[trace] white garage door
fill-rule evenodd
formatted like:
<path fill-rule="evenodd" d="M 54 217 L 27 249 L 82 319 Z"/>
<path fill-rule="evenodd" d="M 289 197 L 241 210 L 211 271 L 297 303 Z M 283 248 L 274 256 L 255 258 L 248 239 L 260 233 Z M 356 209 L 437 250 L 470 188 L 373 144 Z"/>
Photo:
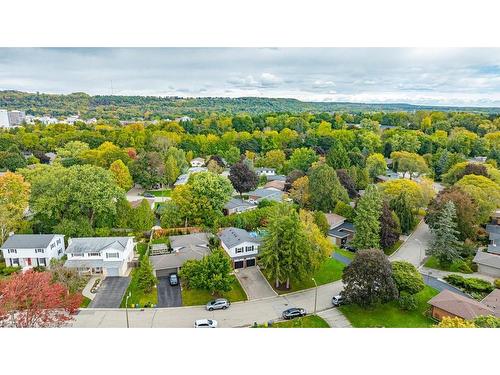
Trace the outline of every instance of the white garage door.
<path fill-rule="evenodd" d="M 107 275 L 105 275 L 111 277 L 115 276 L 119 276 L 119 268 L 107 268 Z"/>

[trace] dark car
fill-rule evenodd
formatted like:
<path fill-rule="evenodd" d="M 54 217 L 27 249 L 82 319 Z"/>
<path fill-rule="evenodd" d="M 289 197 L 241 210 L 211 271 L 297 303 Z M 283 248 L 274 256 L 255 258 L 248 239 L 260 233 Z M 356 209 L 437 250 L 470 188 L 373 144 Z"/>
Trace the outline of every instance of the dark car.
<path fill-rule="evenodd" d="M 351 245 L 347 244 L 344 244 L 342 247 L 342 248 L 351 252 L 356 252 L 357 250 L 356 248 Z"/>
<path fill-rule="evenodd" d="M 144 193 L 143 196 L 147 198 L 155 198 L 155 196 L 153 194 L 149 193 Z"/>
<path fill-rule="evenodd" d="M 179 282 L 178 275 L 175 273 L 171 273 L 169 276 L 169 282 L 171 286 L 175 286 L 179 284 Z"/>
<path fill-rule="evenodd" d="M 301 308 L 291 308 L 284 311 L 283 311 L 282 315 L 283 319 L 287 320 L 292 319 L 298 317 L 302 317 L 306 315 L 307 314 L 305 309 Z"/>

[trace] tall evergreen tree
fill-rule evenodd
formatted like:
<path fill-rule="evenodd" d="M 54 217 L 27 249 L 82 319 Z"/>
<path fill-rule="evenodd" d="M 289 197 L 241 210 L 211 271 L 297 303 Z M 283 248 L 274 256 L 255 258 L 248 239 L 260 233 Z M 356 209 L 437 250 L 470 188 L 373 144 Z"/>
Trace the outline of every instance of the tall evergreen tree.
<path fill-rule="evenodd" d="M 290 288 L 290 279 L 292 276 L 299 279 L 307 273 L 309 262 L 311 258 L 310 253 L 312 250 L 309 244 L 298 214 L 289 204 L 279 204 L 271 216 L 263 242 L 261 249 L 261 263 L 270 277 L 275 280 L 276 287 L 279 287 L 281 283 L 286 282 L 286 288 Z"/>
<path fill-rule="evenodd" d="M 326 157 L 326 161 L 328 165 L 335 169 L 348 169 L 350 166 L 350 161 L 349 156 L 345 149 L 339 142 L 333 144 L 328 153 Z"/>
<path fill-rule="evenodd" d="M 349 202 L 348 194 L 344 187 L 341 184 L 334 169 L 326 164 L 320 164 L 320 165 L 313 167 L 309 174 L 309 185 L 310 203 L 313 209 L 325 212 L 333 211 L 337 202 L 340 201 Z"/>
<path fill-rule="evenodd" d="M 456 222 L 456 211 L 454 203 L 452 201 L 448 201 L 444 206 L 438 218 L 431 229 L 431 233 L 433 234 L 433 238 L 430 243 L 429 247 L 426 251 L 427 255 L 435 256 L 442 265 L 449 264 L 460 258 L 460 248 L 461 246 L 457 238 L 459 234 Z"/>
<path fill-rule="evenodd" d="M 382 207 L 382 199 L 380 193 L 375 185 L 371 184 L 367 188 L 364 195 L 359 200 L 356 207 L 356 215 L 354 221 L 356 232 L 353 242 L 354 246 L 359 249 L 378 248 L 380 247 L 380 225 L 379 218 Z"/>
<path fill-rule="evenodd" d="M 414 216 L 411 203 L 408 196 L 407 192 L 402 192 L 395 198 L 391 202 L 391 207 L 394 211 L 399 219 L 401 232 L 406 234 L 412 229 L 414 221 Z"/>

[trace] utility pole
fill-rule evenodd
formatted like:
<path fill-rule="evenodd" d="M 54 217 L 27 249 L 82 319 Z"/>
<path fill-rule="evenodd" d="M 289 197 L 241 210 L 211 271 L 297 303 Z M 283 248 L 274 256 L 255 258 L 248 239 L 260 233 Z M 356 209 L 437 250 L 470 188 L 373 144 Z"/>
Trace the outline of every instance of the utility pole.
<path fill-rule="evenodd" d="M 125 306 L 126 314 L 126 328 L 129 328 L 129 324 L 128 307 L 128 301 L 131 296 L 131 292 L 129 292 L 126 298 L 126 308 Z"/>
<path fill-rule="evenodd" d="M 314 282 L 315 286 L 315 292 L 314 309 L 314 314 L 316 314 L 317 308 L 317 300 L 318 286 L 315 279 L 313 277 L 312 280 Z"/>

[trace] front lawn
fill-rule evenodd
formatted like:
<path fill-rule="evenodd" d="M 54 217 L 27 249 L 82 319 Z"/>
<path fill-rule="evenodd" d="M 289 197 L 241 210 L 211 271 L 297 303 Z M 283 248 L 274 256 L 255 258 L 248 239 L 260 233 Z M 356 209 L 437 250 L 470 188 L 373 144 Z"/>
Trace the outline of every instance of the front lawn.
<path fill-rule="evenodd" d="M 232 274 L 232 289 L 228 292 L 221 293 L 220 295 L 212 295 L 209 291 L 197 289 L 188 289 L 184 287 L 182 289 L 182 301 L 184 306 L 189 306 L 204 305 L 211 300 L 218 298 L 225 298 L 232 302 L 244 301 L 247 300 L 247 296 L 236 277 Z"/>
<path fill-rule="evenodd" d="M 472 264 L 472 259 L 460 260 L 456 261 L 449 265 L 443 265 L 439 263 L 438 259 L 434 256 L 429 256 L 427 260 L 424 265 L 425 267 L 445 271 L 458 272 L 462 273 L 469 274 L 473 272 L 471 268 Z"/>
<path fill-rule="evenodd" d="M 403 242 L 402 240 L 398 240 L 394 245 L 390 247 L 383 250 L 386 255 L 388 256 L 392 255 L 395 251 L 399 249 L 399 248 Z"/>
<path fill-rule="evenodd" d="M 341 248 L 336 248 L 334 252 L 334 253 L 338 253 L 338 254 L 350 259 L 353 259 L 355 255 L 355 253 Z"/>
<path fill-rule="evenodd" d="M 258 326 L 262 328 L 264 327 L 271 328 L 331 328 L 326 321 L 320 317 L 316 315 L 309 315 L 304 317 L 298 318 L 291 320 L 278 322 L 274 323 L 270 326 L 264 325 Z"/>
<path fill-rule="evenodd" d="M 318 285 L 321 285 L 333 282 L 341 279 L 343 270 L 345 266 L 344 264 L 337 260 L 332 258 L 328 258 L 313 275 L 307 276 L 302 280 L 290 279 L 290 289 L 275 289 L 275 281 L 269 278 L 264 271 L 263 273 L 268 280 L 270 284 L 278 294 L 284 294 L 298 291 L 315 287 L 315 285 L 311 278 L 315 279 Z"/>
<path fill-rule="evenodd" d="M 87 308 L 91 301 L 91 299 L 87 297 L 83 296 L 82 302 L 80 306 L 82 308 Z"/>
<path fill-rule="evenodd" d="M 157 304 L 157 290 L 155 286 L 151 292 L 152 293 L 145 293 L 139 288 L 138 283 L 138 274 L 139 268 L 136 268 L 131 271 L 131 281 L 121 303 L 120 307 L 124 308 L 126 301 L 126 297 L 130 291 L 131 295 L 128 301 L 129 308 L 132 304 L 136 305 L 139 304 L 139 307 L 144 307 L 145 304 Z"/>
<path fill-rule="evenodd" d="M 149 190 L 144 192 L 143 194 L 145 194 L 147 193 L 152 195 L 156 197 L 170 197 L 171 195 L 171 189 L 164 189 L 162 190 Z"/>
<path fill-rule="evenodd" d="M 413 311 L 404 311 L 400 309 L 397 301 L 393 301 L 370 308 L 365 309 L 357 305 L 345 305 L 340 307 L 341 311 L 351 323 L 353 327 L 359 327 L 363 328 L 374 327 L 401 328 L 421 328 L 430 327 L 436 323 L 424 314 L 430 307 L 427 303 L 431 298 L 438 294 L 438 291 L 428 286 L 416 295 L 417 305 L 417 309 Z"/>

